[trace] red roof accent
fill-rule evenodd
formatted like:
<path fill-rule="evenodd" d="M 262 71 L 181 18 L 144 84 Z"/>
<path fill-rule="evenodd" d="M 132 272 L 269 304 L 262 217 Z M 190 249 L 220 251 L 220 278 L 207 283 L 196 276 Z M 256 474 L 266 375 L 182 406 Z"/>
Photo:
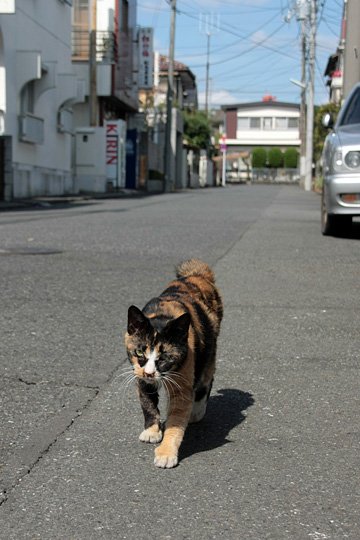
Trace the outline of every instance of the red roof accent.
<path fill-rule="evenodd" d="M 277 100 L 278 99 L 274 96 L 270 95 L 264 95 L 262 99 L 263 102 L 272 102 Z"/>

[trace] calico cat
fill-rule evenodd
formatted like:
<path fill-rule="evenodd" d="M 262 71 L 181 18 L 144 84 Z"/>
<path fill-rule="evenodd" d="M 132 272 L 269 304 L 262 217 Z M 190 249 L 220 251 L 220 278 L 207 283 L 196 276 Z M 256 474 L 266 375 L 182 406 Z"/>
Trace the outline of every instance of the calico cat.
<path fill-rule="evenodd" d="M 191 259 L 180 264 L 176 270 L 177 279 L 171 282 L 161 294 L 148 302 L 142 310 L 132 305 L 128 311 L 128 323 L 125 341 L 128 357 L 132 365 L 145 422 L 145 426 L 139 438 L 142 442 L 157 443 L 162 442 L 155 450 L 154 465 L 164 468 L 172 468 L 178 464 L 178 453 L 188 422 L 199 422 L 204 416 L 212 385 L 215 369 L 216 345 L 223 313 L 222 300 L 216 287 L 214 273 L 207 264 L 197 259 Z M 158 405 L 159 400 L 158 391 L 163 385 L 168 398 L 168 410 L 165 430 L 163 434 Z"/>

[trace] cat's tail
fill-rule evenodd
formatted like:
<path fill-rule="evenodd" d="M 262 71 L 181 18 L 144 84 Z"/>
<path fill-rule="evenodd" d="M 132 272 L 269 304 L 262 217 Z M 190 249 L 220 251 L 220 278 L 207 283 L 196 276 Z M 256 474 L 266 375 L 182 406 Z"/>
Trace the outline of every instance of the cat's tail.
<path fill-rule="evenodd" d="M 204 278 L 213 284 L 215 283 L 215 276 L 209 265 L 198 259 L 192 258 L 194 259 L 187 260 L 179 264 L 176 269 L 176 274 L 177 278 L 187 277 L 192 276 L 200 276 Z"/>

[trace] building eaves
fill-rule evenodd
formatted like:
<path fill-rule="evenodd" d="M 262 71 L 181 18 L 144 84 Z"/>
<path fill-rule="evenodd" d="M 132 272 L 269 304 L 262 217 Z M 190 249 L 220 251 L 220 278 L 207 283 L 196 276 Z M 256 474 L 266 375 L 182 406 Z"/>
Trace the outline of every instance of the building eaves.
<path fill-rule="evenodd" d="M 190 90 L 196 88 L 196 78 L 192 71 L 191 71 L 189 67 L 182 63 L 175 60 L 174 63 L 174 76 L 180 77 L 184 90 Z M 160 75 L 166 75 L 168 71 L 169 62 L 169 58 L 164 55 L 160 55 L 159 61 L 160 63 Z"/>
<path fill-rule="evenodd" d="M 254 102 L 225 105 L 221 106 L 221 109 L 225 111 L 228 110 L 239 110 L 259 108 L 287 108 L 297 110 L 301 109 L 299 104 L 279 101 L 261 101 L 259 102 Z"/>

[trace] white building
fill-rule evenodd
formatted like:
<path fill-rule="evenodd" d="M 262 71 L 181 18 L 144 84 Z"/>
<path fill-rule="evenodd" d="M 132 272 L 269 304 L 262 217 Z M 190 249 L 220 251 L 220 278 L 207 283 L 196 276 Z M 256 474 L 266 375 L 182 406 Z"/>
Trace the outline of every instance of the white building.
<path fill-rule="evenodd" d="M 7 200 L 31 197 L 39 195 L 57 195 L 75 192 L 77 188 L 74 184 L 72 169 L 71 144 L 72 118 L 71 106 L 76 102 L 84 99 L 84 85 L 73 72 L 71 61 L 71 0 L 0 0 L 0 197 Z"/>
<path fill-rule="evenodd" d="M 299 123 L 300 105 L 292 103 L 280 102 L 273 100 L 264 99 L 264 101 L 251 103 L 243 103 L 235 105 L 223 106 L 222 108 L 225 114 L 225 123 L 226 143 L 230 152 L 235 151 L 250 151 L 255 147 L 279 147 L 283 150 L 289 147 L 300 147 Z"/>

